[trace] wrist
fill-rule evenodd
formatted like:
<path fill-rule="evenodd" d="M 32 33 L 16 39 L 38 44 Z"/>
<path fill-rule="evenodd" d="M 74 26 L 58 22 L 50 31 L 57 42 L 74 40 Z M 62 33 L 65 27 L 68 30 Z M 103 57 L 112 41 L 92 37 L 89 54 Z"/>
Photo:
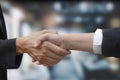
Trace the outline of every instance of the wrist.
<path fill-rule="evenodd" d="M 19 55 L 24 53 L 23 46 L 24 43 L 22 42 L 24 42 L 23 38 L 17 38 L 16 41 L 16 51 L 18 55 Z"/>
<path fill-rule="evenodd" d="M 70 35 L 64 34 L 66 35 L 60 35 L 60 36 L 62 47 L 63 48 L 70 50 L 71 50 L 71 41 L 69 40 L 71 40 L 69 36 Z"/>

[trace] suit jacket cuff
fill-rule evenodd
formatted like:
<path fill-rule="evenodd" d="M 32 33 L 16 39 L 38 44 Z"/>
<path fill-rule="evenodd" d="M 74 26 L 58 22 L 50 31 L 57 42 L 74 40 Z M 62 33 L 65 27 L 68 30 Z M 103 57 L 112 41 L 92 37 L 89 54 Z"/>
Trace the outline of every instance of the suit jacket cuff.
<path fill-rule="evenodd" d="M 10 39 L 8 40 L 0 40 L 0 68 L 12 69 L 17 68 L 19 67 L 22 59 L 22 55 L 17 56 L 16 51 L 16 39 Z"/>
<path fill-rule="evenodd" d="M 113 29 L 104 29 L 103 32 L 103 36 L 102 49 L 102 54 L 106 57 L 116 57 L 120 58 L 120 35 L 119 37 L 120 28 L 117 28 Z"/>

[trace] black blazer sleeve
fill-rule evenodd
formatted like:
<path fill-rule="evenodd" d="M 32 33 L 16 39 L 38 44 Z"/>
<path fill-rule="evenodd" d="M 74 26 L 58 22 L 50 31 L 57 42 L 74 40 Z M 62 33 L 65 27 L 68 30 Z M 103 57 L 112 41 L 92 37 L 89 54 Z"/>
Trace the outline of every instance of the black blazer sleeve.
<path fill-rule="evenodd" d="M 20 65 L 22 57 L 22 55 L 17 56 L 16 53 L 16 39 L 11 39 L 7 40 L 0 40 L 0 68 L 4 68 L 9 69 L 18 68 Z"/>
<path fill-rule="evenodd" d="M 17 56 L 16 53 L 16 39 L 7 39 L 6 27 L 5 24 L 3 14 L 1 9 L 1 5 L 0 7 L 0 68 L 11 69 L 18 68 L 20 65 L 22 57 L 22 55 Z"/>
<path fill-rule="evenodd" d="M 103 35 L 102 48 L 102 52 L 103 56 L 108 57 L 115 57 L 120 58 L 120 28 L 116 28 L 112 29 L 103 29 Z"/>

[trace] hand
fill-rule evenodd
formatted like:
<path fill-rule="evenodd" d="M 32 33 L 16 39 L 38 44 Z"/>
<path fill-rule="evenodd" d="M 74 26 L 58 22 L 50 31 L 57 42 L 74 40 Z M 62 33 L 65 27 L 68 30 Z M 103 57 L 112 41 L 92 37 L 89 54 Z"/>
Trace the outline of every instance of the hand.
<path fill-rule="evenodd" d="M 46 34 L 44 34 L 39 37 L 39 41 L 38 42 L 39 44 L 35 46 L 39 46 L 40 43 L 44 42 L 44 41 L 47 41 L 52 43 L 58 46 L 59 46 L 64 49 L 71 50 L 70 46 L 71 47 L 70 42 L 67 42 L 69 40 L 69 37 L 67 39 L 65 37 L 66 37 L 66 35 L 51 34 L 51 33 L 46 33 Z M 67 40 L 67 41 L 66 40 Z"/>
<path fill-rule="evenodd" d="M 71 50 L 78 50 L 82 51 L 93 52 L 93 41 L 94 33 L 90 33 L 80 34 L 67 34 L 61 35 L 55 34 L 47 33 L 45 34 L 38 38 L 41 38 L 39 39 L 39 43 L 41 43 L 41 41 L 48 41 L 59 46 L 64 49 Z"/>
<path fill-rule="evenodd" d="M 39 55 L 37 55 L 38 57 L 37 56 L 38 64 L 43 64 L 45 66 L 51 66 L 56 64 L 63 59 L 63 58 L 69 54 L 70 54 L 70 51 L 65 49 L 63 49 L 58 46 L 56 46 L 56 45 L 51 43 L 47 41 L 43 42 L 43 43 L 40 49 L 40 51 L 41 51 Z M 34 61 L 35 63 L 35 60 Z"/>
<path fill-rule="evenodd" d="M 20 38 L 19 37 L 16 41 L 17 52 L 18 54 L 27 53 L 36 61 L 39 61 L 40 64 L 45 64 L 43 65 L 49 66 L 53 65 L 57 63 L 63 58 L 70 53 L 70 52 L 55 45 L 48 42 L 44 42 L 40 41 L 40 37 L 45 34 L 47 33 L 47 34 L 51 33 L 52 34 L 57 34 L 57 32 L 53 31 L 45 31 L 47 30 L 43 31 L 33 34 L 32 35 Z"/>
<path fill-rule="evenodd" d="M 54 31 L 43 30 L 43 31 L 32 34 L 29 36 L 27 36 L 19 38 L 16 39 L 16 47 L 17 55 L 23 54 L 24 53 L 28 53 L 31 57 L 35 58 L 35 55 L 41 52 L 40 51 L 39 49 L 41 44 L 38 43 L 39 39 L 40 36 L 46 33 L 58 34 L 56 33 L 58 32 Z M 36 45 L 37 45 L 37 46 L 36 47 Z M 39 46 L 38 47 L 38 45 L 39 45 Z"/>

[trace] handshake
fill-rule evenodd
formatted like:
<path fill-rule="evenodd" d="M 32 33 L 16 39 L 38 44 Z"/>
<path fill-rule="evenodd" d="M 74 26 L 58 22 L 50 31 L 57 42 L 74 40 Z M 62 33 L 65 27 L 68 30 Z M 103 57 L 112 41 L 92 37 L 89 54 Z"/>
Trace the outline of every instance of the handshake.
<path fill-rule="evenodd" d="M 60 35 L 55 31 L 43 30 L 43 31 L 32 34 L 31 35 L 19 38 L 16 39 L 16 47 L 17 51 L 16 49 L 18 55 L 25 53 L 27 53 L 32 57 L 33 61 L 34 62 L 38 61 L 39 63 L 37 64 L 41 64 L 45 66 L 51 66 L 56 64 L 66 56 L 70 54 L 70 50 L 81 50 L 85 51 L 92 52 L 92 39 L 94 34 L 72 34 Z"/>

